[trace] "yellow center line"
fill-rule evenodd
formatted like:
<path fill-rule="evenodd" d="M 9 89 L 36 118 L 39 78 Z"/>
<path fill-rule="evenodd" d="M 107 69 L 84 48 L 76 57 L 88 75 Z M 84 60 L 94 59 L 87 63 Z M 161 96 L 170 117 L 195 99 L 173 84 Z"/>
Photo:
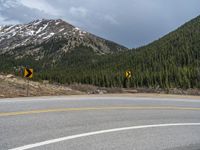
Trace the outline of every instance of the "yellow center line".
<path fill-rule="evenodd" d="M 82 111 L 99 110 L 181 110 L 196 111 L 200 111 L 200 108 L 186 107 L 168 106 L 117 106 L 113 107 L 94 107 L 76 108 L 64 108 L 52 109 L 34 110 L 28 111 L 10 112 L 0 112 L 0 117 L 9 116 L 25 115 L 36 114 L 44 113 L 59 112 L 65 112 Z"/>

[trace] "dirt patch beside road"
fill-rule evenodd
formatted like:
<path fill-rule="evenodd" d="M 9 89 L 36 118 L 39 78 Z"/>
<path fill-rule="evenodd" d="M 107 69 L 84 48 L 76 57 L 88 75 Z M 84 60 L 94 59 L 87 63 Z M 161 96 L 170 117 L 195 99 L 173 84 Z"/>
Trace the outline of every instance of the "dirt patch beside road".
<path fill-rule="evenodd" d="M 163 97 L 170 98 L 200 98 L 200 96 L 188 96 L 191 95 L 200 95 L 200 90 L 196 89 L 183 90 L 173 89 L 167 90 L 142 88 L 138 89 L 134 89 L 128 88 L 130 89 L 116 88 L 107 88 L 99 87 L 91 85 L 84 85 L 80 84 L 68 85 L 48 84 L 50 83 L 48 81 L 38 82 L 30 81 L 29 84 L 30 92 L 29 96 L 48 96 L 69 95 L 89 95 L 100 96 L 98 95 L 105 96 L 124 96 L 145 97 L 160 97 L 165 98 Z M 24 97 L 27 96 L 27 83 L 25 79 L 24 78 L 16 77 L 12 75 L 1 75 L 0 73 L 0 98 Z"/>
<path fill-rule="evenodd" d="M 26 80 L 12 75 L 0 75 L 0 96 L 1 98 L 22 97 L 27 96 L 27 84 Z M 85 93 L 76 90 L 72 90 L 71 88 L 64 86 L 55 85 L 46 83 L 35 82 L 33 81 L 29 81 L 29 96 L 39 96 L 64 95 L 78 95 L 83 94 Z"/>

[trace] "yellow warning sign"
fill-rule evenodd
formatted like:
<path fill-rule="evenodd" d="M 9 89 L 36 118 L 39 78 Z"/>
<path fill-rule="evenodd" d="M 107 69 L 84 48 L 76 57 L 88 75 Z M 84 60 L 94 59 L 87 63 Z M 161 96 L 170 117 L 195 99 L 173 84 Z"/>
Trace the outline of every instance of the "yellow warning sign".
<path fill-rule="evenodd" d="M 132 72 L 129 70 L 125 72 L 125 77 L 128 79 L 132 77 Z"/>
<path fill-rule="evenodd" d="M 29 78 L 33 78 L 33 69 L 31 69 L 25 68 L 24 71 L 24 77 Z"/>

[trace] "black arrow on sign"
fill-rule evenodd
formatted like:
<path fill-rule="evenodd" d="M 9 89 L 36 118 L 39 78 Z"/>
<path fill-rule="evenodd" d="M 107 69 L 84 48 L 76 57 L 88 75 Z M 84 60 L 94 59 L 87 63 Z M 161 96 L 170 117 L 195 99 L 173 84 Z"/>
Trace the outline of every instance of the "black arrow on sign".
<path fill-rule="evenodd" d="M 28 69 L 26 69 L 28 73 L 26 76 L 26 77 L 30 77 L 32 74 L 32 72 Z"/>

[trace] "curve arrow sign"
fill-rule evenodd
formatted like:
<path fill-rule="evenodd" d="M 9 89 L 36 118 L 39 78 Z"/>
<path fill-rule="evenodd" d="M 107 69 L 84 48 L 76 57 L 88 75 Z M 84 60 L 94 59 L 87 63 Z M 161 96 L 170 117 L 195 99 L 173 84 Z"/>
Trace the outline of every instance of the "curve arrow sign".
<path fill-rule="evenodd" d="M 25 68 L 24 73 L 24 77 L 28 78 L 32 78 L 33 76 L 33 69 L 31 69 Z"/>

